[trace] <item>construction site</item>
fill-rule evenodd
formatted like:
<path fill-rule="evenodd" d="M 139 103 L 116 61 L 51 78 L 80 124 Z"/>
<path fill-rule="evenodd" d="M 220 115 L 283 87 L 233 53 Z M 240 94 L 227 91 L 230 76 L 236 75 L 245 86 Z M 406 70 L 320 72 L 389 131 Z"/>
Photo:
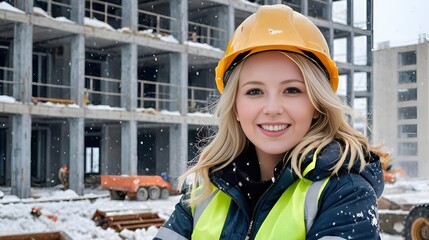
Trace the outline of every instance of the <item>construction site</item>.
<path fill-rule="evenodd" d="M 366 111 L 370 113 L 372 93 L 370 89 L 372 76 L 371 48 L 372 44 L 372 0 L 356 1 L 304 0 L 229 1 L 225 0 L 183 1 L 179 0 L 163 1 L 138 0 L 132 1 L 110 0 L 10 0 L 0 2 L 0 108 L 0 186 L 11 186 L 12 193 L 21 198 L 29 198 L 31 186 L 47 187 L 58 185 L 57 171 L 63 163 L 70 168 L 70 189 L 81 195 L 86 184 L 101 175 L 159 175 L 166 172 L 172 184 L 198 154 L 198 143 L 207 136 L 216 124 L 211 115 L 210 105 L 219 97 L 214 80 L 214 70 L 235 28 L 262 4 L 284 3 L 308 17 L 320 28 L 332 50 L 331 54 L 339 67 L 344 99 L 352 105 L 357 101 L 364 102 Z M 367 81 L 367 89 L 353 89 L 354 81 Z M 353 11 L 356 3 L 365 8 L 363 15 Z M 353 47 L 358 42 L 363 44 L 364 50 Z"/>
<path fill-rule="evenodd" d="M 150 210 L 137 208 L 133 212 L 102 208 L 117 200 L 145 201 L 149 199 L 161 209 L 169 198 L 169 209 L 160 211 L 167 215 L 172 212 L 175 198 L 168 195 L 179 193 L 176 180 L 198 156 L 201 147 L 216 128 L 212 106 L 220 96 L 215 83 L 215 69 L 235 29 L 262 5 L 285 4 L 304 15 L 317 25 L 326 39 L 340 74 L 339 96 L 365 116 L 369 127 L 377 126 L 375 137 L 360 120 L 352 121 L 354 127 L 373 139 L 391 136 L 390 145 L 406 144 L 405 157 L 399 157 L 399 165 L 408 176 L 411 168 L 421 176 L 427 174 L 418 159 L 416 146 L 409 146 L 410 138 L 417 138 L 417 130 L 410 134 L 410 118 L 398 119 L 408 125 L 402 129 L 398 142 L 387 124 L 391 117 L 386 112 L 397 112 L 393 110 L 378 111 L 386 116 L 374 121 L 373 108 L 386 108 L 379 102 L 388 101 L 382 93 L 374 101 L 373 87 L 381 87 L 393 95 L 397 90 L 382 85 L 385 72 L 393 72 L 392 81 L 396 81 L 397 71 L 392 71 L 389 66 L 373 76 L 373 0 L 203 0 L 199 1 L 161 0 L 0 0 L 0 188 L 9 196 L 15 196 L 19 199 L 3 199 L 2 204 L 11 205 L 18 203 L 41 205 L 46 201 L 36 193 L 41 189 L 57 190 L 60 184 L 59 169 L 68 166 L 68 188 L 78 195 L 48 202 L 72 201 L 77 203 L 76 209 L 83 209 L 78 201 L 90 201 L 96 211 L 89 218 L 103 229 L 111 228 L 118 232 L 128 229 L 137 229 L 163 225 L 164 219 Z M 385 174 L 386 193 L 379 202 L 380 224 L 383 232 L 394 235 L 411 234 L 413 239 L 428 239 L 427 183 L 398 184 L 395 177 Z M 416 60 L 399 67 L 398 71 L 412 72 L 402 79 L 406 87 L 414 88 L 417 83 L 415 72 Z M 61 213 L 51 214 L 44 209 L 32 207 L 31 216 L 40 219 L 48 216 L 51 225 Z M 414 47 L 395 49 L 389 56 L 394 59 L 403 52 L 417 56 L 411 59 L 427 59 L 426 55 L 417 55 Z M 382 50 L 376 54 L 375 65 L 383 67 L 387 54 Z M 85 190 L 89 187 L 93 190 L 103 190 L 101 195 L 85 197 Z M 49 232 L 51 239 L 68 239 L 63 232 Z M 157 176 L 151 185 L 143 184 L 148 176 Z M 13 214 L 9 214 L 10 222 L 16 222 Z M 110 201 L 101 205 L 97 205 L 97 201 Z M 420 196 L 413 197 L 418 187 Z M 412 149 L 416 156 L 408 157 Z M 12 239 L 23 239 L 23 235 Z"/>

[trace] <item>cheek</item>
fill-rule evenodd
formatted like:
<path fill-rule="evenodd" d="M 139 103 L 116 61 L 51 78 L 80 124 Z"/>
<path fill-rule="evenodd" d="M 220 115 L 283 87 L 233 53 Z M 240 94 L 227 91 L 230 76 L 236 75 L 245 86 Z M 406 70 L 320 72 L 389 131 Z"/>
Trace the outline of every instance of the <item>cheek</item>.
<path fill-rule="evenodd" d="M 315 116 L 319 116 L 316 114 L 318 114 L 314 107 L 310 104 L 312 103 L 308 103 L 304 102 L 306 103 L 296 104 L 290 104 L 291 107 L 290 107 L 288 112 L 294 117 L 295 122 L 307 123 L 311 123 Z"/>

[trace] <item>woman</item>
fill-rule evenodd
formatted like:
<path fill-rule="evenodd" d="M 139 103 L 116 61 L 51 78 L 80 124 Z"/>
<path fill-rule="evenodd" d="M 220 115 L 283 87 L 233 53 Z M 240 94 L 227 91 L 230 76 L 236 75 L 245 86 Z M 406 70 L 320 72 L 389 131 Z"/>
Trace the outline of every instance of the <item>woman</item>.
<path fill-rule="evenodd" d="M 159 231 L 155 239 L 354 239 L 379 239 L 377 207 L 377 199 L 383 191 L 384 183 L 378 154 L 382 153 L 380 149 L 370 146 L 367 139 L 348 124 L 346 114 L 351 114 L 351 110 L 335 95 L 338 84 L 338 71 L 334 63 L 329 57 L 329 50 L 322 34 L 308 19 L 284 5 L 263 6 L 239 26 L 230 41 L 224 58 L 220 61 L 216 71 L 216 83 L 222 95 L 217 105 L 216 113 L 220 129 L 202 152 L 197 163 L 181 179 L 195 173 L 195 181 L 188 194 L 183 197 L 170 218 Z"/>

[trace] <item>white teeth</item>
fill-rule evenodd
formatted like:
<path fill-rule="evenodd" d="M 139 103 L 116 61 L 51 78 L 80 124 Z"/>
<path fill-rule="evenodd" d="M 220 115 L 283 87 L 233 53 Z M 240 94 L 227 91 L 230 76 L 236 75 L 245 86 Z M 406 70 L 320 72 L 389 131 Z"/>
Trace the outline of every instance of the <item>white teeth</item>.
<path fill-rule="evenodd" d="M 273 132 L 278 131 L 280 131 L 285 129 L 290 125 L 261 125 L 261 126 L 264 130 Z"/>

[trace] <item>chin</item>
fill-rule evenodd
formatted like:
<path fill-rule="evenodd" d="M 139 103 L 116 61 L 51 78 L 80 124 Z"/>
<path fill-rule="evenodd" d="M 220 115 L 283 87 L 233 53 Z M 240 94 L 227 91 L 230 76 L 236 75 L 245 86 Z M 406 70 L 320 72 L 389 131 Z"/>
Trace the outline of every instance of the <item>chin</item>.
<path fill-rule="evenodd" d="M 281 148 L 259 148 L 265 153 L 271 155 L 278 155 L 283 154 L 290 150 L 292 148 L 288 147 L 283 147 Z"/>

